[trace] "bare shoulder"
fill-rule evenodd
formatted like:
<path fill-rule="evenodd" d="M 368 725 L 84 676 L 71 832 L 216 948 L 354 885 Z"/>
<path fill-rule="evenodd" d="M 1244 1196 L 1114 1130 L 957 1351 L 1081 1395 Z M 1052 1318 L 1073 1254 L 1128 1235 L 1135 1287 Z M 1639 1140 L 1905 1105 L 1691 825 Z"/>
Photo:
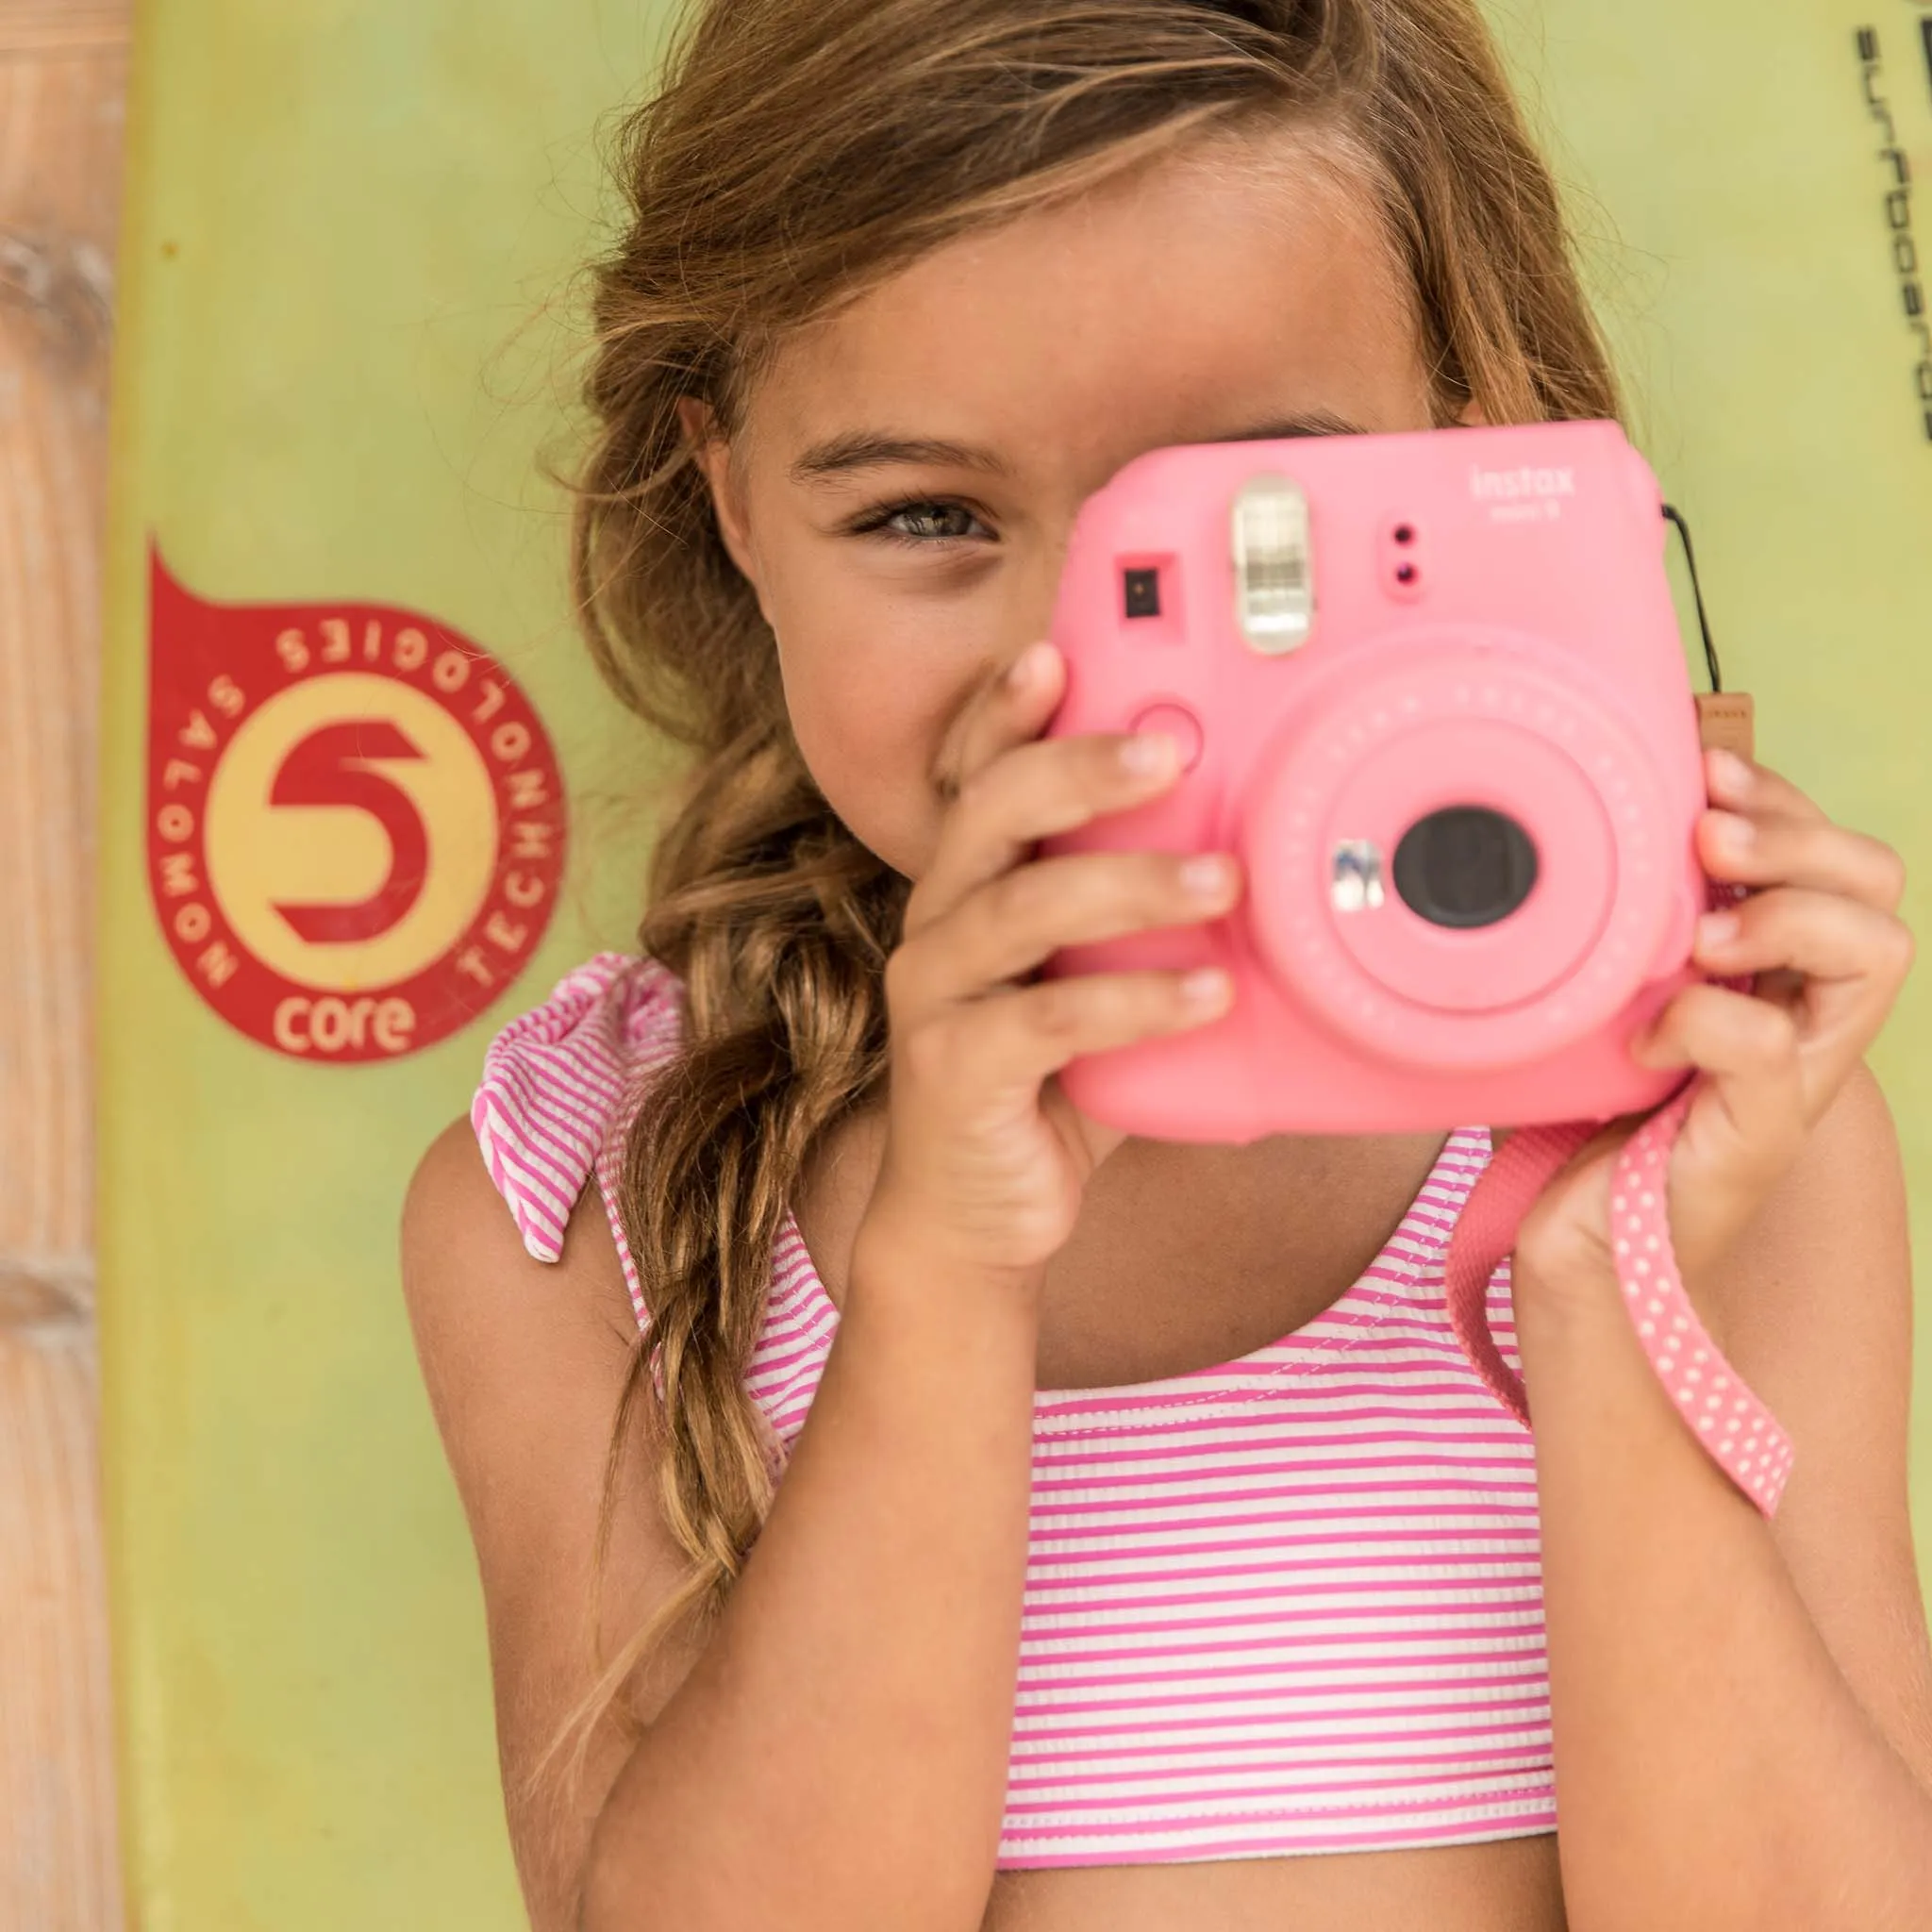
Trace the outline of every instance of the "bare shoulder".
<path fill-rule="evenodd" d="M 475 1543 L 488 1624 L 499 1746 L 511 1834 L 535 1926 L 574 1924 L 572 1897 L 591 1822 L 629 1747 L 611 1724 L 592 1736 L 581 1785 L 563 1812 L 530 1798 L 526 1782 L 597 1680 L 600 1663 L 678 1583 L 684 1564 L 655 1507 L 655 1483 L 639 1429 L 615 1434 L 620 1407 L 639 1336 L 609 1223 L 594 1183 L 575 1202 L 557 1263 L 529 1256 L 465 1121 L 441 1133 L 423 1157 L 407 1193 L 401 1230 L 403 1285 L 427 1391 Z M 598 1521 L 617 1441 L 615 1511 L 600 1574 Z"/>
<path fill-rule="evenodd" d="M 456 1122 L 436 1138 L 420 1161 L 406 1196 L 401 1227 L 402 1281 L 425 1380 L 452 1457 L 471 1447 L 467 1432 L 478 1410 L 487 1413 L 491 1441 L 526 1431 L 550 1437 L 620 1389 L 637 1336 L 615 1244 L 594 1187 L 587 1188 L 571 1216 L 559 1261 L 542 1262 L 526 1253 L 509 1210 L 492 1182 L 467 1121 Z"/>
<path fill-rule="evenodd" d="M 1807 1387 L 1822 1396 L 1832 1387 L 1832 1358 L 1850 1364 L 1884 1362 L 1889 1395 L 1902 1405 L 1908 1387 L 1912 1301 L 1905 1181 L 1897 1132 L 1876 1077 L 1861 1065 L 1856 1068 L 1738 1248 L 1717 1287 L 1720 1313 L 1740 1354 L 1802 1398 Z M 1821 1360 L 1817 1345 L 1828 1336 L 1834 1345 Z"/>
<path fill-rule="evenodd" d="M 570 1218 L 559 1261 L 542 1262 L 526 1252 L 510 1211 L 492 1181 L 469 1122 L 460 1118 L 439 1134 L 421 1158 L 405 1196 L 401 1230 L 404 1290 L 420 1339 L 441 1347 L 458 1347 L 463 1339 L 486 1341 L 488 1328 L 499 1322 L 548 1334 L 578 1328 L 587 1320 L 626 1353 L 637 1334 L 615 1243 L 594 1186 L 586 1186 Z"/>
<path fill-rule="evenodd" d="M 1716 1284 L 1718 1313 L 1733 1360 L 1790 1432 L 1798 1456 L 1774 1530 L 1793 1577 L 1845 1678 L 1899 1750 L 1932 1785 L 1932 1662 L 1907 1502 L 1913 1301 L 1903 1164 L 1891 1115 L 1876 1079 L 1861 1066 L 1847 1082 Z"/>

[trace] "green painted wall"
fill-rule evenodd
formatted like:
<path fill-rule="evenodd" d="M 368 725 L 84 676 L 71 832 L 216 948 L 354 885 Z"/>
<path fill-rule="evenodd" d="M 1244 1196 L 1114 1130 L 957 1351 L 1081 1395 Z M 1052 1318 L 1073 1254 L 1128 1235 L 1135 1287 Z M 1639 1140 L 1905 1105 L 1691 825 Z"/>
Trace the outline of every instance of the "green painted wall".
<path fill-rule="evenodd" d="M 651 8 L 580 0 L 176 0 L 142 7 L 138 25 L 125 255 L 106 720 L 100 1019 L 105 1385 L 130 1890 L 144 1932 L 406 1932 L 521 1924 L 499 1814 L 475 1568 L 416 1374 L 397 1287 L 394 1233 L 404 1183 L 426 1141 L 466 1107 L 487 1034 L 598 945 L 626 943 L 646 840 L 622 801 L 652 751 L 614 718 L 564 620 L 560 500 L 536 472 L 569 381 L 564 327 L 548 315 L 599 200 L 592 127 L 648 72 Z M 577 791 L 570 896 L 518 989 L 466 1031 L 400 1064 L 350 1068 L 297 1064 L 242 1039 L 200 1004 L 162 945 L 143 878 L 147 533 L 190 586 L 225 601 L 346 596 L 414 605 L 463 629 L 516 674 L 549 724 Z"/>
<path fill-rule="evenodd" d="M 567 390 L 566 335 L 552 310 L 600 200 L 591 129 L 648 72 L 660 7 L 643 0 L 149 0 L 141 8 L 125 247 L 104 760 L 100 980 L 102 1268 L 107 1423 L 131 1898 L 145 1932 L 516 1926 L 521 1922 L 498 1817 L 478 1597 L 464 1535 L 419 1390 L 396 1289 L 392 1228 L 417 1151 L 465 1105 L 487 1034 L 596 945 L 625 943 L 648 828 L 634 798 L 656 756 L 602 701 L 564 619 L 559 501 L 536 472 Z M 1694 524 L 1734 681 L 1758 692 L 1766 752 L 1845 816 L 1932 859 L 1932 791 L 1918 781 L 1932 598 L 1932 452 L 1911 402 L 1912 364 L 1848 7 L 1511 2 L 1509 35 L 1582 201 L 1593 269 L 1640 391 L 1639 430 Z M 159 939 L 143 877 L 147 534 L 192 587 L 225 601 L 351 597 L 415 605 L 466 630 L 517 674 L 549 723 L 573 778 L 575 839 L 568 902 L 523 981 L 463 1033 L 405 1062 L 347 1071 L 282 1059 L 228 1030 L 190 991 Z M 1921 1228 L 1932 1208 L 1932 1019 L 1922 978 L 1879 1055 L 1905 1131 Z M 1932 181 L 1932 89 L 1896 0 L 1882 10 L 1889 86 Z M 1924 1541 L 1932 1544 L 1932 1421 L 1917 1436 Z"/>

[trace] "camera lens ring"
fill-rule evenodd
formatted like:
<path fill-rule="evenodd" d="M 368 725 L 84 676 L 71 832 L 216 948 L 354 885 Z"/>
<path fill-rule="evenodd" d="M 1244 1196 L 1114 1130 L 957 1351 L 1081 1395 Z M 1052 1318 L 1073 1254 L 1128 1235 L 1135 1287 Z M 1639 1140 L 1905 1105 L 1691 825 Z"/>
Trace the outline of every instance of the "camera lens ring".
<path fill-rule="evenodd" d="M 1309 690 L 1260 756 L 1240 808 L 1239 841 L 1251 882 L 1245 922 L 1257 959 L 1288 998 L 1357 1049 L 1413 1069 L 1499 1068 L 1548 1056 L 1604 1024 L 1632 998 L 1662 943 L 1685 869 L 1675 860 L 1677 800 L 1648 748 L 1628 728 L 1611 693 L 1595 691 L 1588 667 L 1554 664 L 1546 641 L 1492 628 L 1443 625 L 1357 653 Z M 1460 723 L 1498 741 L 1468 773 L 1492 792 L 1484 802 L 1531 824 L 1541 818 L 1512 804 L 1513 772 L 1527 758 L 1561 778 L 1576 825 L 1598 824 L 1606 871 L 1599 914 L 1575 929 L 1554 975 L 1512 970 L 1514 924 L 1460 933 L 1426 925 L 1394 893 L 1363 922 L 1332 908 L 1330 875 L 1337 839 L 1371 836 L 1391 855 L 1407 824 L 1456 796 L 1450 789 L 1381 827 L 1340 823 L 1334 808 L 1368 762 L 1395 755 L 1407 774 L 1433 732 Z M 1391 916 L 1430 933 L 1457 957 L 1474 943 L 1468 987 L 1453 995 L 1431 979 L 1404 991 L 1357 955 Z M 1551 892 L 1561 899 L 1573 876 L 1568 860 Z M 1504 992 L 1485 959 L 1521 990 Z"/>

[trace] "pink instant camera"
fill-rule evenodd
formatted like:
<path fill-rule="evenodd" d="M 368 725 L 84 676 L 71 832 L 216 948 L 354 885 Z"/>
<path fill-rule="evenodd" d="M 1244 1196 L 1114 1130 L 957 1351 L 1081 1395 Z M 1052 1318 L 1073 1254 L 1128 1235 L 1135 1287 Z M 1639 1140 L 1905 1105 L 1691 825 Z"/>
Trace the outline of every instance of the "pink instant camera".
<path fill-rule="evenodd" d="M 1615 424 L 1565 424 L 1174 447 L 1137 458 L 1084 506 L 1073 537 L 1051 633 L 1071 671 L 1053 735 L 1164 729 L 1179 741 L 1187 770 L 1166 797 L 1049 842 L 1053 850 L 1234 850 L 1247 869 L 1244 898 L 1226 920 L 1066 951 L 1054 973 L 1224 965 L 1237 990 L 1229 1015 L 1208 1026 L 1075 1062 L 1063 1084 L 1083 1112 L 1128 1132 L 1173 1140 L 1242 1141 L 1278 1131 L 1396 1131 L 1606 1118 L 1658 1103 L 1680 1078 L 1633 1065 L 1627 1041 L 1681 986 L 1707 889 L 1691 842 L 1706 800 L 1696 713 L 1664 563 L 1666 525 L 1657 479 Z"/>

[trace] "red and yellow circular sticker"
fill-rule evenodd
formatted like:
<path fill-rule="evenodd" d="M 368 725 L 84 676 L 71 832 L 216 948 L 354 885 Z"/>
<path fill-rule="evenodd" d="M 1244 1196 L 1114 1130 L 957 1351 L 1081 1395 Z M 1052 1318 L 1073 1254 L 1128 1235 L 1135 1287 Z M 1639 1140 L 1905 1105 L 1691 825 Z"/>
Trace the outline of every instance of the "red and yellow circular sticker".
<path fill-rule="evenodd" d="M 153 900 L 171 950 L 192 987 L 220 1016 L 253 1040 L 291 1057 L 340 1064 L 394 1059 L 446 1038 L 488 1008 L 528 960 L 549 922 L 565 864 L 566 800 L 555 752 L 530 703 L 506 671 L 468 638 L 414 611 L 368 604 L 219 605 L 195 598 L 168 573 L 153 555 L 147 842 Z"/>

